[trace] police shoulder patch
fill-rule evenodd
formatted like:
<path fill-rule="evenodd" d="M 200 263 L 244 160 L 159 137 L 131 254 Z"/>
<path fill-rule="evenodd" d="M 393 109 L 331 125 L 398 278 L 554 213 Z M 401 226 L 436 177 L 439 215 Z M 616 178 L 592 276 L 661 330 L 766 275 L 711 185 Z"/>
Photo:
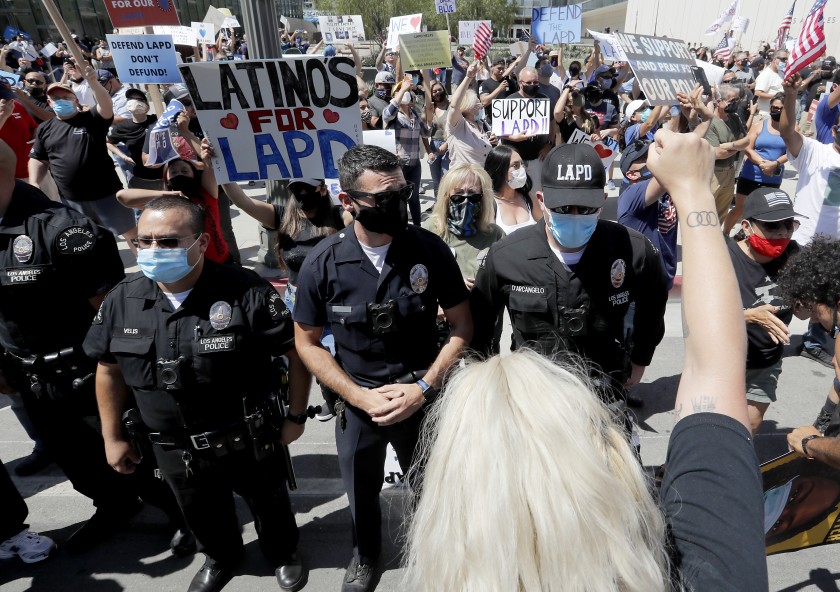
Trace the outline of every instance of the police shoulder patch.
<path fill-rule="evenodd" d="M 103 313 L 104 301 L 103 301 L 98 310 L 94 318 L 93 319 L 92 324 L 97 325 L 98 325 L 102 324 L 103 320 Z"/>
<path fill-rule="evenodd" d="M 267 298 L 267 302 L 269 314 L 270 317 L 273 321 L 278 322 L 282 319 L 291 317 L 291 313 L 285 305 L 279 293 L 278 293 L 272 289 Z"/>
<path fill-rule="evenodd" d="M 91 250 L 94 246 L 96 242 L 96 236 L 90 229 L 80 226 L 70 226 L 61 231 L 56 238 L 55 242 L 55 246 L 58 252 L 62 254 L 69 255 L 82 254 Z"/>

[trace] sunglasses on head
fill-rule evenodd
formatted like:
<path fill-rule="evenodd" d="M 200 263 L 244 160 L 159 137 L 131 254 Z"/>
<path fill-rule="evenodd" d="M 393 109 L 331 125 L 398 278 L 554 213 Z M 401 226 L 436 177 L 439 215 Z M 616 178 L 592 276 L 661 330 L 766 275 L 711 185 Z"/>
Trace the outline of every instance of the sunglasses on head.
<path fill-rule="evenodd" d="M 157 244 L 159 248 L 168 249 L 178 248 L 181 242 L 182 241 L 191 238 L 196 238 L 202 233 L 196 233 L 182 237 L 170 237 L 158 238 L 140 237 L 131 240 L 136 248 L 145 249 L 151 248 L 153 244 Z"/>
<path fill-rule="evenodd" d="M 450 201 L 455 204 L 461 204 L 466 200 L 473 204 L 479 204 L 484 196 L 480 193 L 471 193 L 469 194 L 454 194 L 450 195 Z"/>
<path fill-rule="evenodd" d="M 374 193 L 360 191 L 350 190 L 346 192 L 352 198 L 357 201 L 360 199 L 373 198 L 376 204 L 384 204 L 389 202 L 394 199 L 399 199 L 403 201 L 408 201 L 412 194 L 414 187 L 414 183 L 407 183 L 404 187 L 395 190 L 391 190 Z"/>
<path fill-rule="evenodd" d="M 589 215 L 597 213 L 602 208 L 596 207 L 589 207 L 570 205 L 560 206 L 548 209 L 557 214 L 566 215 L 573 214 L 573 210 L 578 215 Z"/>
<path fill-rule="evenodd" d="M 786 220 L 768 222 L 764 221 L 756 221 L 766 230 L 772 232 L 780 230 L 783 228 L 790 232 L 797 230 L 800 225 L 800 221 L 793 219 L 784 219 Z"/>

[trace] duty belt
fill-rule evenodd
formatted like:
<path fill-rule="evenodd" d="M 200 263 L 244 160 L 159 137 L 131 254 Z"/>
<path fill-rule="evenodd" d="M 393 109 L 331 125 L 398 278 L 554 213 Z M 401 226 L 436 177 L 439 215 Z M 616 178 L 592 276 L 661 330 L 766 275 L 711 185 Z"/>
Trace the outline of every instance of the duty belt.
<path fill-rule="evenodd" d="M 70 384 L 74 390 L 80 390 L 91 380 L 95 377 L 95 372 L 88 372 L 83 363 L 84 357 L 77 348 L 71 346 L 52 353 L 22 357 L 7 351 L 4 355 L 8 361 L 31 381 L 30 389 L 37 396 L 41 395 L 44 383 L 50 383 L 56 381 L 71 381 Z"/>
<path fill-rule="evenodd" d="M 243 423 L 238 422 L 222 429 L 198 433 L 190 435 L 180 435 L 157 432 L 152 432 L 147 435 L 150 442 L 166 448 L 202 451 L 212 449 L 219 457 L 228 453 L 246 449 L 248 442 L 247 431 Z"/>

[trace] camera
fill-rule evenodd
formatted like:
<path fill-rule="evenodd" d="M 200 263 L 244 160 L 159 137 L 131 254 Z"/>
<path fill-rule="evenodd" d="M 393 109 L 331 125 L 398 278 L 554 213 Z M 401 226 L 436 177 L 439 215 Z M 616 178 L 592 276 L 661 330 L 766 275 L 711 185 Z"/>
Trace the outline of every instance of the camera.
<path fill-rule="evenodd" d="M 383 304 L 368 303 L 368 308 L 369 316 L 373 333 L 379 335 L 389 334 L 398 331 L 399 327 L 400 314 L 396 304 L 393 300 Z"/>
<path fill-rule="evenodd" d="M 563 335 L 569 337 L 578 337 L 587 335 L 587 310 L 584 308 L 562 308 L 560 311 L 560 326 Z"/>
<path fill-rule="evenodd" d="M 183 388 L 183 382 L 181 374 L 181 367 L 186 358 L 180 357 L 177 360 L 171 360 L 159 359 L 157 363 L 158 375 L 158 383 L 164 385 L 166 390 L 178 390 Z"/>

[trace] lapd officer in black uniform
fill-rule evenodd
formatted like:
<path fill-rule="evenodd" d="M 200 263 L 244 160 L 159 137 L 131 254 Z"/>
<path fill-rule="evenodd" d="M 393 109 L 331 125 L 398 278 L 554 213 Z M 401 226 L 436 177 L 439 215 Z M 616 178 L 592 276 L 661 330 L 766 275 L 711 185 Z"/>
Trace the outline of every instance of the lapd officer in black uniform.
<path fill-rule="evenodd" d="M 413 188 L 405 180 L 396 156 L 374 146 L 355 146 L 339 160 L 341 200 L 345 208 L 357 215 L 354 224 L 320 242 L 305 260 L 298 277 L 298 291 L 294 312 L 297 347 L 302 359 L 317 378 L 341 397 L 337 405 L 336 439 L 340 466 L 352 513 L 354 553 L 341 590 L 346 592 L 370 590 L 374 564 L 381 550 L 379 501 L 387 443 L 392 442 L 404 473 L 410 467 L 426 400 L 440 387 L 446 370 L 456 361 L 471 338 L 472 328 L 467 292 L 452 253 L 439 237 L 418 227 L 407 225 L 407 202 Z M 436 318 L 439 304 L 452 328 L 448 341 L 438 350 Z M 335 336 L 336 358 L 319 345 L 325 324 L 330 323 Z"/>
<path fill-rule="evenodd" d="M 80 345 L 105 294 L 125 275 L 114 237 L 80 213 L 48 199 L 40 190 L 14 179 L 15 155 L 4 142 L 0 142 L 0 329 L 0 346 L 3 350 L 0 392 L 20 392 L 28 414 L 50 453 L 77 491 L 94 500 L 96 514 L 70 537 L 64 547 L 71 552 L 83 552 L 113 534 L 140 509 L 138 494 L 166 511 L 175 525 L 183 523 L 170 491 L 146 469 L 129 478 L 115 474 L 106 463 L 102 435 L 92 427 L 97 413 L 93 388 L 94 361 L 85 356 Z M 184 532 L 172 540 L 177 547 L 182 541 Z M 177 548 L 178 554 L 190 552 L 189 548 Z"/>
<path fill-rule="evenodd" d="M 666 281 L 656 249 L 643 235 L 618 224 L 597 219 L 605 200 L 605 174 L 600 158 L 591 146 L 580 144 L 567 144 L 555 148 L 548 154 L 543 171 L 543 192 L 536 193 L 545 218 L 536 225 L 519 230 L 493 245 L 477 275 L 471 299 L 475 328 L 473 347 L 479 351 L 489 351 L 496 316 L 503 306 L 508 308 L 513 330 L 513 348 L 528 344 L 546 355 L 571 350 L 582 355 L 608 375 L 603 390 L 608 402 L 624 400 L 624 388 L 638 383 L 664 333 L 664 312 L 667 299 Z M 629 304 L 636 301 L 632 345 L 624 334 L 624 320 Z"/>
<path fill-rule="evenodd" d="M 272 356 L 288 355 L 290 362 L 291 393 L 290 420 L 283 423 L 282 439 L 287 444 L 302 434 L 311 377 L 295 354 L 291 316 L 276 291 L 257 274 L 241 268 L 216 264 L 204 257 L 209 241 L 201 208 L 179 197 L 161 197 L 147 203 L 138 224 L 138 264 L 142 270 L 117 285 L 105 300 L 84 342 L 85 351 L 98 361 L 96 387 L 108 460 L 117 472 L 130 472 L 138 458 L 118 428 L 131 387 L 162 474 L 174 491 L 187 522 L 208 558 L 191 582 L 189 592 L 214 592 L 227 584 L 244 549 L 234 508 L 233 492 L 240 494 L 252 510 L 262 551 L 275 568 L 281 590 L 298 591 L 306 582 L 306 574 L 295 554 L 299 535 L 284 481 L 285 471 L 280 455 L 272 450 L 279 436 L 272 429 L 268 397 L 280 386 L 272 367 Z"/>

